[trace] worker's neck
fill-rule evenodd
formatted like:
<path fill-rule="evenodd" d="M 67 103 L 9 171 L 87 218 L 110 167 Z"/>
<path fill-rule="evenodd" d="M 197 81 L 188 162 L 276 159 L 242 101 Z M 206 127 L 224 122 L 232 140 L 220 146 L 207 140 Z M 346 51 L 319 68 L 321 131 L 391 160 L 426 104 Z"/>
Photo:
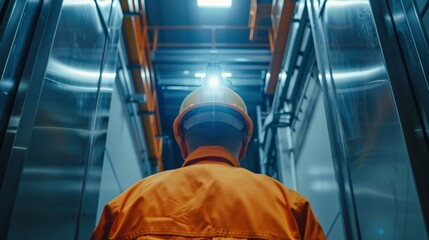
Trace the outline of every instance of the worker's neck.
<path fill-rule="evenodd" d="M 189 154 L 185 160 L 184 166 L 190 165 L 196 162 L 196 161 L 200 161 L 204 159 L 218 158 L 222 158 L 224 159 L 232 165 L 238 167 L 240 166 L 239 161 L 238 161 L 236 156 L 235 156 L 223 146 L 200 146 Z"/>
<path fill-rule="evenodd" d="M 191 144 L 187 143 L 188 151 L 190 153 L 197 150 L 197 149 L 204 148 L 211 148 L 215 147 L 222 148 L 226 151 L 228 151 L 239 163 L 239 156 L 241 145 L 239 146 L 240 148 L 236 147 L 238 146 L 232 147 L 231 147 L 220 145 L 201 145 Z M 190 147 L 191 146 L 193 147 Z"/>
<path fill-rule="evenodd" d="M 234 159 L 238 162 L 239 162 L 238 158 L 239 156 L 239 152 L 233 152 L 231 151 L 227 148 L 223 146 L 219 145 L 212 145 L 210 146 L 199 146 L 194 149 L 191 151 L 189 152 L 191 153 L 195 151 L 199 151 L 197 152 L 204 151 L 214 151 L 212 150 L 219 151 L 223 151 L 227 152 L 234 157 Z"/>

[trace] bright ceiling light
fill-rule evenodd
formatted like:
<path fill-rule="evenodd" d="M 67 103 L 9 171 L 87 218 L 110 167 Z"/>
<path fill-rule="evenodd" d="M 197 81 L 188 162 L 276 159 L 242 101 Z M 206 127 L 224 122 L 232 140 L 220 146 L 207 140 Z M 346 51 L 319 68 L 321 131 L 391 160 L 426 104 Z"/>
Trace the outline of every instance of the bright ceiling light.
<path fill-rule="evenodd" d="M 215 77 L 212 77 L 210 78 L 208 83 L 210 87 L 215 88 L 219 87 L 220 83 L 219 78 Z"/>
<path fill-rule="evenodd" d="M 216 7 L 227 8 L 231 7 L 232 3 L 232 0 L 197 0 L 197 3 L 199 7 L 212 7 L 212 8 Z"/>
<path fill-rule="evenodd" d="M 196 72 L 194 76 L 197 78 L 205 78 L 206 77 L 206 73 L 197 72 L 197 74 Z"/>
<path fill-rule="evenodd" d="M 228 72 L 222 72 L 221 76 L 223 77 L 221 78 L 228 78 L 232 77 L 232 73 Z"/>

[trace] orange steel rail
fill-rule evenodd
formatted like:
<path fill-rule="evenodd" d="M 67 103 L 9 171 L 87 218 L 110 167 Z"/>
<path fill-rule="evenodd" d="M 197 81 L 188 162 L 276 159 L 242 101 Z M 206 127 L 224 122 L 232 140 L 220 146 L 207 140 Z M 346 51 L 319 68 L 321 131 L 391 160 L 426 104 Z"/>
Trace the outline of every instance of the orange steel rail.
<path fill-rule="evenodd" d="M 249 38 L 250 41 L 253 41 L 258 38 L 258 33 L 259 32 L 255 31 L 255 27 L 259 26 L 259 25 L 262 20 L 266 20 L 271 19 L 271 17 L 272 3 L 257 3 L 257 0 L 251 0 L 251 4 L 250 8 L 248 26 L 250 27 Z"/>
<path fill-rule="evenodd" d="M 257 11 L 257 0 L 252 0 L 251 3 L 251 5 L 249 17 L 249 25 L 250 29 L 249 38 L 250 41 L 253 41 L 255 36 L 255 29 L 254 29 L 256 25 Z"/>
<path fill-rule="evenodd" d="M 144 5 L 140 0 L 132 1 L 122 0 L 120 1 L 124 16 L 122 30 L 130 66 L 129 67 L 134 83 L 136 93 L 145 94 L 147 102 L 139 103 L 139 108 L 141 112 L 141 120 L 143 124 L 150 162 L 154 165 L 158 166 L 160 171 L 163 171 L 162 156 L 162 138 L 159 137 L 162 133 L 155 81 L 154 73 L 151 59 L 149 39 L 148 38 L 148 28 L 146 20 L 146 15 Z"/>
<path fill-rule="evenodd" d="M 271 29 L 269 32 L 269 41 L 270 51 L 273 52 L 274 50 L 274 43 L 272 31 Z"/>
<path fill-rule="evenodd" d="M 269 70 L 270 76 L 268 80 L 265 92 L 268 96 L 274 94 L 277 84 L 282 62 L 284 57 L 284 54 L 289 33 L 291 22 L 292 17 L 294 12 L 295 4 L 293 0 L 284 0 L 283 3 L 282 8 L 279 7 L 278 0 L 276 0 L 273 6 L 272 15 L 273 13 L 273 34 L 269 33 L 270 35 L 270 47 L 273 53 L 271 62 Z"/>
<path fill-rule="evenodd" d="M 270 44 L 260 43 L 252 43 L 253 39 L 249 39 L 250 43 L 221 43 L 217 42 L 216 37 L 216 31 L 221 30 L 249 30 L 254 33 L 255 30 L 266 30 L 269 38 L 272 37 L 269 32 L 271 31 L 271 27 L 267 27 L 261 26 L 257 27 L 253 26 L 235 26 L 213 25 L 183 26 L 149 26 L 148 29 L 150 31 L 154 31 L 153 43 L 149 43 L 155 53 L 158 47 L 210 47 L 213 49 L 220 47 L 268 47 L 272 49 Z M 159 31 L 168 31 L 171 30 L 205 30 L 210 31 L 211 37 L 211 42 L 201 43 L 159 43 L 158 40 Z M 272 40 L 270 38 L 270 43 Z"/>

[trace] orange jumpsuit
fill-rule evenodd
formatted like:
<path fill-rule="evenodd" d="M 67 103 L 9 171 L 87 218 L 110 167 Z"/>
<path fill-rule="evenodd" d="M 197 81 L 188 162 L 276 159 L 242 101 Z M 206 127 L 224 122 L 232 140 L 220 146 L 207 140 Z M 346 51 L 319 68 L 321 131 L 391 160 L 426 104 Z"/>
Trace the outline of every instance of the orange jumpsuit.
<path fill-rule="evenodd" d="M 279 182 L 267 176 L 253 173 L 240 167 L 236 159 L 224 148 L 216 146 L 200 147 L 189 155 L 180 169 L 162 172 L 143 179 L 131 187 L 106 205 L 98 225 L 92 235 L 91 239 L 326 239 L 324 234 L 306 199 L 294 191 L 286 188 Z"/>

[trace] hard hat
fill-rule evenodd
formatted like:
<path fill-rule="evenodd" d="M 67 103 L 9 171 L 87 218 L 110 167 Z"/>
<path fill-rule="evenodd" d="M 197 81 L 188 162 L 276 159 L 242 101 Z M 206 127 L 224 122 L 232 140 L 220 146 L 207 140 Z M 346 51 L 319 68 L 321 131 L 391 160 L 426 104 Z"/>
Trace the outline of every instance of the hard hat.
<path fill-rule="evenodd" d="M 173 129 L 176 141 L 180 146 L 183 158 L 186 158 L 189 154 L 182 135 L 181 129 L 185 115 L 186 115 L 193 110 L 198 109 L 203 109 L 209 107 L 216 111 L 222 108 L 232 110 L 240 115 L 243 119 L 246 130 L 246 134 L 239 155 L 240 161 L 245 156 L 248 143 L 252 135 L 253 123 L 247 113 L 247 109 L 244 101 L 240 96 L 228 87 L 222 86 L 215 89 L 206 86 L 198 88 L 185 97 L 180 107 L 179 114 L 174 121 L 173 125 Z M 220 121 L 225 122 L 237 128 L 240 128 L 240 123 L 236 121 L 233 117 L 228 117 L 222 114 L 216 114 Z M 206 115 L 202 114 L 198 119 L 191 119 L 191 123 L 187 123 L 187 128 L 204 121 L 214 121 Z"/>

